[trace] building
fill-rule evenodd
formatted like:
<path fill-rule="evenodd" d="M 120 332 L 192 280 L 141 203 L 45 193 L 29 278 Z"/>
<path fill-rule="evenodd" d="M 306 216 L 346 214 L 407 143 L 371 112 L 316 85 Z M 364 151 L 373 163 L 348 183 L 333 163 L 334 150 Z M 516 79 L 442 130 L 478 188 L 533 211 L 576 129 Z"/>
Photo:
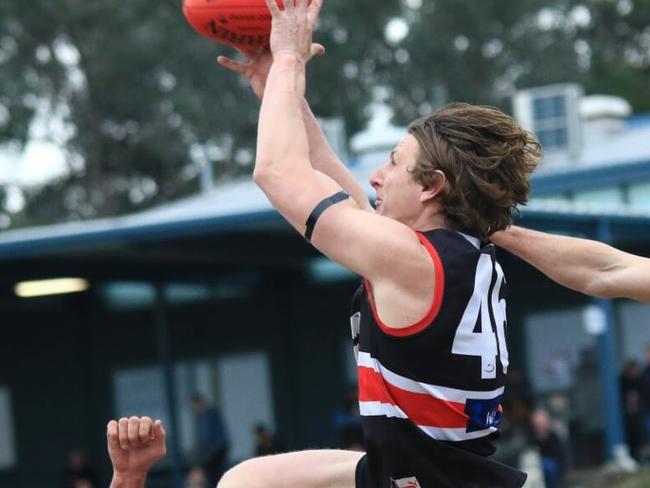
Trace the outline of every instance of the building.
<path fill-rule="evenodd" d="M 252 426 L 261 421 L 271 425 L 290 448 L 337 446 L 338 437 L 332 418 L 355 379 L 348 325 L 348 302 L 358 279 L 327 262 L 285 225 L 250 181 L 242 181 L 166 206 L 126 217 L 5 232 L 0 236 L 0 307 L 3 319 L 0 331 L 0 488 L 44 488 L 57 481 L 70 449 L 81 446 L 108 477 L 104 430 L 108 418 L 144 413 L 163 418 L 171 431 L 169 459 L 152 481 L 173 477 L 191 459 L 192 421 L 187 405 L 190 394 L 197 390 L 222 409 L 233 441 L 232 460 L 251 455 Z M 579 425 L 601 448 L 598 456 L 620 441 L 620 418 L 605 408 L 617 403 L 614 381 L 619 360 L 638 356 L 650 336 L 646 305 L 598 302 L 561 288 L 504 252 L 501 260 L 510 282 L 509 329 L 512 365 L 528 371 L 539 397 L 576 388 L 575 374 L 585 350 L 601 354 L 602 371 L 590 371 L 596 403 L 590 403 L 590 417 L 609 419 L 598 425 Z M 535 199 L 519 218 L 526 226 L 604 239 L 634 252 L 650 256 L 650 209 L 580 201 L 568 193 L 617 185 L 604 176 L 592 185 L 558 190 L 560 182 L 585 181 L 594 170 L 619 174 L 611 165 L 588 169 L 580 165 L 541 172 L 534 182 Z M 58 277 L 82 277 L 89 288 L 79 293 L 36 298 L 18 298 L 14 285 L 23 281 Z M 365 182 L 384 148 L 376 146 L 353 166 L 358 177 Z M 649 130 L 641 119 L 631 119 L 626 131 Z M 618 169 L 644 162 L 615 160 Z M 640 183 L 637 174 L 620 185 Z M 546 198 L 556 193 L 568 198 Z M 585 424 L 586 414 L 576 420 Z"/>

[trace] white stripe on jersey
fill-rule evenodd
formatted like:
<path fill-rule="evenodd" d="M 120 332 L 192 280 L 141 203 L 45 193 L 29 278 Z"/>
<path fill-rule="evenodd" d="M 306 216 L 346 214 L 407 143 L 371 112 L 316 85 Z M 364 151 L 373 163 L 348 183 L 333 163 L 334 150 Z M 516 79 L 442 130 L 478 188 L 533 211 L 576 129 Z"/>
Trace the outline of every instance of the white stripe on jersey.
<path fill-rule="evenodd" d="M 488 400 L 496 398 L 504 393 L 504 387 L 489 391 L 475 391 L 463 390 L 429 384 L 415 381 L 399 375 L 387 369 L 368 353 L 360 351 L 358 354 L 358 366 L 372 369 L 380 374 L 388 382 L 394 386 L 407 391 L 415 393 L 423 393 L 438 399 L 452 402 L 465 404 L 468 399 L 481 400 Z"/>
<path fill-rule="evenodd" d="M 360 413 L 363 416 L 379 416 L 394 417 L 404 419 L 408 419 L 408 417 L 398 406 L 377 401 L 359 401 Z"/>
<path fill-rule="evenodd" d="M 497 431 L 497 428 L 492 427 L 487 429 L 473 432 L 467 432 L 465 428 L 443 428 L 417 425 L 418 428 L 431 437 L 437 440 L 448 441 L 461 441 L 475 439 L 483 437 Z M 359 402 L 360 412 L 361 416 L 383 416 L 393 418 L 408 419 L 407 415 L 397 406 L 376 401 L 370 401 L 366 402 Z"/>

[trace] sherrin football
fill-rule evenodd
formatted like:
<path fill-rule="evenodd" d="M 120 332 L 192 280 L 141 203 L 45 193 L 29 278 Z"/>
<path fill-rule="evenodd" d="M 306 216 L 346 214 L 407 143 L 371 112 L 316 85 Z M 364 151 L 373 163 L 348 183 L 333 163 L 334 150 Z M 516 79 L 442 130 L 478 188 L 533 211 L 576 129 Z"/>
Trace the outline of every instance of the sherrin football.
<path fill-rule="evenodd" d="M 265 0 L 184 0 L 183 7 L 183 13 L 191 26 L 202 35 L 214 41 L 225 44 L 242 48 L 269 47 L 271 24 L 271 14 Z M 283 8 L 282 0 L 277 3 Z"/>

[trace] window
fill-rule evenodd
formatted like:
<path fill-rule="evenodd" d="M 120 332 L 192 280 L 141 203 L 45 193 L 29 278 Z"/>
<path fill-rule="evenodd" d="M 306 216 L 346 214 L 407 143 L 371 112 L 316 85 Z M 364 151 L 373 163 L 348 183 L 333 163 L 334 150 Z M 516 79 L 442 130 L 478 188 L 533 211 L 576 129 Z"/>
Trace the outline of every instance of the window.
<path fill-rule="evenodd" d="M 231 443 L 230 456 L 231 460 L 238 460 L 252 456 L 254 447 L 253 436 L 253 429 L 256 424 L 262 423 L 274 430 L 275 424 L 270 377 L 270 371 L 266 355 L 262 353 L 250 353 L 225 357 L 218 362 L 218 378 L 220 402 L 225 422 L 229 432 Z"/>
<path fill-rule="evenodd" d="M 619 316 L 619 322 L 621 330 L 619 348 L 619 357 L 621 365 L 629 360 L 635 360 L 640 364 L 645 363 L 645 356 L 646 348 L 650 346 L 650 330 L 648 318 L 650 315 L 650 305 L 644 303 L 626 302 L 621 302 L 618 308 Z"/>
<path fill-rule="evenodd" d="M 579 104 L 583 91 L 579 85 L 571 84 L 559 84 L 522 90 L 517 92 L 513 99 L 513 107 L 515 116 L 519 123 L 531 130 L 537 135 L 548 159 L 549 154 L 553 154 L 557 161 L 569 162 L 578 158 L 581 148 L 581 119 L 579 111 Z"/>
<path fill-rule="evenodd" d="M 650 182 L 642 182 L 630 185 L 629 190 L 629 202 L 632 206 L 646 208 L 650 208 Z"/>
<path fill-rule="evenodd" d="M 14 440 L 13 423 L 13 417 L 11 407 L 11 398 L 8 388 L 0 387 L 0 470 L 13 467 L 16 463 L 16 452 Z"/>
<path fill-rule="evenodd" d="M 562 95 L 555 95 L 551 96 L 543 96 L 533 99 L 533 111 L 534 129 L 544 149 L 548 150 L 563 149 L 567 147 L 568 143 L 568 125 L 566 101 L 566 97 Z"/>
<path fill-rule="evenodd" d="M 174 395 L 181 450 L 187 456 L 192 456 L 196 441 L 193 412 L 190 407 L 191 396 L 197 392 L 203 396 L 207 404 L 218 407 L 225 423 L 231 443 L 229 457 L 234 461 L 250 457 L 253 453 L 253 429 L 259 422 L 275 429 L 275 421 L 270 373 L 267 355 L 262 352 L 250 352 L 214 359 L 203 359 L 176 363 L 174 370 L 175 391 Z M 114 372 L 113 379 L 116 418 L 145 415 L 161 419 L 169 427 L 171 418 L 167 407 L 164 376 L 160 365 L 123 369 Z"/>
<path fill-rule="evenodd" d="M 572 388 L 575 383 L 575 372 L 579 367 L 584 353 L 595 345 L 595 339 L 586 332 L 583 326 L 583 309 L 566 309 L 527 315 L 525 322 L 527 354 L 528 363 L 527 367 L 534 392 L 541 394 L 559 390 L 566 390 Z"/>

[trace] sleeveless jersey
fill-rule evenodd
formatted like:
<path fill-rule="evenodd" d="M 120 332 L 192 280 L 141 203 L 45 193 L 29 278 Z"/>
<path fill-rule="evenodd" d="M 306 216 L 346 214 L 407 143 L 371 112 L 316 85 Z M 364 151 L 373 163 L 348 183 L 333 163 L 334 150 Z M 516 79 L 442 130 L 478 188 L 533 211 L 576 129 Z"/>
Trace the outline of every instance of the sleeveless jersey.
<path fill-rule="evenodd" d="M 367 453 L 362 475 L 367 487 L 454 487 L 520 487 L 525 479 L 525 474 L 486 458 L 496 450 L 492 443 L 502 417 L 501 401 L 508 364 L 508 354 L 505 336 L 505 282 L 503 272 L 496 260 L 494 245 L 481 245 L 477 239 L 444 228 L 417 234 L 433 260 L 436 279 L 430 310 L 421 321 L 405 329 L 391 329 L 382 323 L 376 312 L 370 282 L 364 281 L 354 295 L 351 321 L 359 381 L 359 404 L 363 422 Z"/>

